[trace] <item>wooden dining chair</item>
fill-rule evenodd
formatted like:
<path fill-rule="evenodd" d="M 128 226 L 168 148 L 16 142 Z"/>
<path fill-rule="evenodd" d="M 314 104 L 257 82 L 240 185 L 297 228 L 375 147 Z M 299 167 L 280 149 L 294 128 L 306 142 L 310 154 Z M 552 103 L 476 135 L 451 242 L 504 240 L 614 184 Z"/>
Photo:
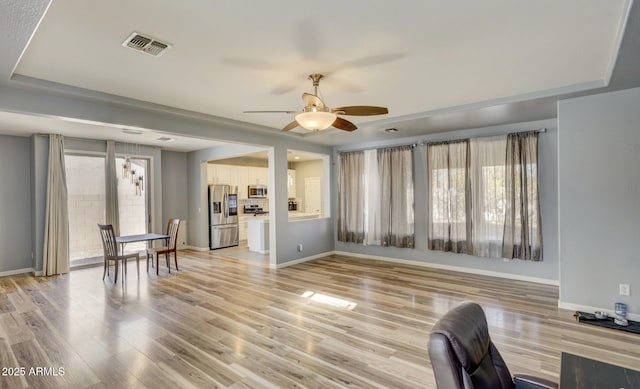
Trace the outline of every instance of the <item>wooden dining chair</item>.
<path fill-rule="evenodd" d="M 101 236 L 104 254 L 104 263 L 103 280 L 109 272 L 109 262 L 115 262 L 115 268 L 114 283 L 117 282 L 119 262 L 122 262 L 123 282 L 126 275 L 127 260 L 131 258 L 135 258 L 139 278 L 139 253 L 123 254 L 125 253 L 119 254 L 118 246 L 113 227 L 111 224 L 104 225 L 98 224 Z"/>
<path fill-rule="evenodd" d="M 176 269 L 179 270 L 177 260 L 177 237 L 180 221 L 178 218 L 171 218 L 168 222 L 166 235 L 169 235 L 168 244 L 167 246 L 153 248 L 148 248 L 146 252 L 147 256 L 147 273 L 149 270 L 149 260 L 151 259 L 152 267 L 154 256 L 156 263 L 155 265 L 156 269 L 156 274 L 159 275 L 159 257 L 161 254 L 165 254 L 166 264 L 170 274 L 170 253 L 173 253 Z"/>

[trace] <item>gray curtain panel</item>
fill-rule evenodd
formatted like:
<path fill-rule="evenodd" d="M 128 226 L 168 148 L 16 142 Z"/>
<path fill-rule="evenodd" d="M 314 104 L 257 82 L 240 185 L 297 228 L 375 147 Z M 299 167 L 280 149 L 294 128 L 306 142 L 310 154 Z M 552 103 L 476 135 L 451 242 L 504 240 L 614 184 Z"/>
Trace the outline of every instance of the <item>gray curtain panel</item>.
<path fill-rule="evenodd" d="M 428 231 L 428 249 L 459 253 L 472 253 L 473 249 L 471 241 L 471 194 L 469 172 L 470 168 L 469 147 L 469 139 L 433 143 L 427 144 L 427 152 L 430 220 Z"/>
<path fill-rule="evenodd" d="M 507 134 L 498 136 L 482 137 L 470 139 L 470 170 L 472 205 L 471 221 L 472 225 L 472 233 L 471 238 L 473 249 L 473 255 L 483 257 L 501 258 L 504 232 L 505 208 L 505 167 Z"/>
<path fill-rule="evenodd" d="M 43 253 L 43 275 L 47 276 L 66 273 L 69 271 L 69 227 L 68 204 L 64 152 L 64 141 L 62 135 L 53 134 L 49 136 L 49 151 L 46 202 L 46 210 Z"/>
<path fill-rule="evenodd" d="M 538 132 L 517 133 L 509 134 L 507 138 L 505 187 L 506 193 L 505 222 L 502 252 L 504 258 L 515 258 L 538 261 L 542 259 L 542 243 L 540 210 L 538 198 Z"/>
<path fill-rule="evenodd" d="M 415 248 L 414 221 L 414 207 L 413 146 L 400 146 L 400 147 L 386 148 L 377 150 L 379 185 L 380 198 L 378 204 L 373 205 L 379 207 L 380 223 L 380 241 L 382 246 L 390 246 L 402 248 Z"/>
<path fill-rule="evenodd" d="M 340 160 L 338 198 L 338 241 L 405 248 L 413 248 L 415 244 L 414 221 L 414 185 L 413 146 L 401 146 L 383 149 L 340 153 Z"/>
<path fill-rule="evenodd" d="M 365 175 L 364 166 L 364 153 L 363 151 L 341 153 L 339 160 L 340 164 L 339 171 L 338 194 L 338 240 L 344 242 L 363 243 L 365 234 L 365 221 L 364 208 L 365 190 L 364 179 Z"/>
<path fill-rule="evenodd" d="M 113 227 L 115 235 L 119 237 L 119 214 L 118 191 L 118 182 L 115 152 L 115 141 L 108 139 L 107 144 L 105 175 L 106 203 L 106 224 L 111 224 Z"/>

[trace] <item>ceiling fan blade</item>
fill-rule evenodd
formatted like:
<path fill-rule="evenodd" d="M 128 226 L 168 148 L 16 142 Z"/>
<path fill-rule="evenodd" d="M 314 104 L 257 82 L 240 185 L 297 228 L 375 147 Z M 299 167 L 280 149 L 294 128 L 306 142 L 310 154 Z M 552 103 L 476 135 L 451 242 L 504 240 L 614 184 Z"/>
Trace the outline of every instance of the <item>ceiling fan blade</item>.
<path fill-rule="evenodd" d="M 319 109 L 324 109 L 325 106 L 321 99 L 317 96 L 309 93 L 303 93 L 302 98 L 306 105 L 304 106 L 309 107 L 315 106 Z"/>
<path fill-rule="evenodd" d="M 297 80 L 299 79 L 293 79 L 286 81 L 279 84 L 273 88 L 271 89 L 269 93 L 277 95 L 282 95 L 292 91 L 296 89 L 301 86 L 304 82 Z"/>
<path fill-rule="evenodd" d="M 346 131 L 353 131 L 357 129 L 357 126 L 351 122 L 346 120 L 339 117 L 333 122 L 332 126 L 338 129 Z"/>
<path fill-rule="evenodd" d="M 276 111 L 265 110 L 261 111 L 243 111 L 243 113 L 279 113 L 296 114 L 300 112 L 298 111 Z"/>
<path fill-rule="evenodd" d="M 294 121 L 290 123 L 281 130 L 283 132 L 289 131 L 295 128 L 299 125 L 297 121 Z"/>
<path fill-rule="evenodd" d="M 384 107 L 368 106 L 347 106 L 343 107 L 332 108 L 332 112 L 340 114 L 355 116 L 368 116 L 377 115 L 388 114 L 388 108 Z"/>
<path fill-rule="evenodd" d="M 392 53 L 376 55 L 358 58 L 353 60 L 348 60 L 338 64 L 333 71 L 335 71 L 350 68 L 357 68 L 364 67 L 386 63 L 398 60 L 408 55 L 406 53 L 396 52 L 397 53 Z"/>

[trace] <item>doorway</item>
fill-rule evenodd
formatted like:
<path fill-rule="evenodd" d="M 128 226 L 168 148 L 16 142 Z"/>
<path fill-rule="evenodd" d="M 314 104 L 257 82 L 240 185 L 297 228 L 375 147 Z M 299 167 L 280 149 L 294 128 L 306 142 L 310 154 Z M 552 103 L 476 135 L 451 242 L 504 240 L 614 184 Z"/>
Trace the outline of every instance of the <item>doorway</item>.
<path fill-rule="evenodd" d="M 127 175 L 123 174 L 123 166 L 127 159 L 120 157 L 116 157 L 116 170 L 118 173 L 118 197 L 119 219 L 119 229 L 120 235 L 134 235 L 147 233 L 150 229 L 150 199 L 148 187 L 149 181 L 149 170 L 150 160 L 142 158 L 128 158 L 130 167 Z M 127 250 L 131 251 L 146 250 L 146 242 L 138 242 L 127 244 Z"/>
<path fill-rule="evenodd" d="M 75 267 L 103 263 L 103 250 L 97 224 L 104 224 L 106 220 L 106 200 L 105 171 L 106 159 L 104 155 L 93 155 L 74 153 L 67 153 L 65 157 L 65 169 L 67 182 L 69 226 L 69 258 L 71 267 Z M 130 158 L 131 168 L 136 174 L 123 175 L 124 158 L 116 158 L 116 166 L 118 174 L 118 194 L 120 229 L 120 235 L 143 234 L 149 231 L 150 213 L 150 194 L 147 188 L 149 173 L 150 160 L 142 158 Z M 144 242 L 127 245 L 127 250 L 144 250 L 146 246 Z"/>

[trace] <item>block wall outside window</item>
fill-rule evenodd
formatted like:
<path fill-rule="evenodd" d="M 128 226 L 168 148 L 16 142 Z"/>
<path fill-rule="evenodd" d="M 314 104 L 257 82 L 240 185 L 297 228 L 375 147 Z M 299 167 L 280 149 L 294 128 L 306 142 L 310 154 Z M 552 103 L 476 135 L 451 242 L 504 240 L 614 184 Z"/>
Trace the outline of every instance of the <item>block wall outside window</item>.
<path fill-rule="evenodd" d="M 105 223 L 106 217 L 105 170 L 105 158 L 101 156 L 66 155 L 65 160 L 67 180 L 70 239 L 70 262 L 88 258 L 103 257 L 103 249 L 97 225 Z M 122 178 L 122 167 L 123 159 L 117 157 L 116 162 L 118 170 L 118 197 L 120 213 L 120 235 L 141 234 L 147 232 L 146 190 L 147 168 L 147 160 L 140 160 L 135 165 L 137 176 L 142 175 L 145 182 L 145 188 L 141 195 L 137 195 L 135 186 L 130 179 Z M 142 250 L 146 247 L 144 243 L 126 245 L 126 251 Z"/>

